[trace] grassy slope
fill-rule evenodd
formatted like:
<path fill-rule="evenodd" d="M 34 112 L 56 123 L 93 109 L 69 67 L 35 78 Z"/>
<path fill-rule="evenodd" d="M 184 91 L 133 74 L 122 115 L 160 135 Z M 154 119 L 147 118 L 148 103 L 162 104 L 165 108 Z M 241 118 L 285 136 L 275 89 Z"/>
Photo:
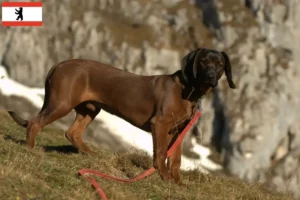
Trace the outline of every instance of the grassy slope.
<path fill-rule="evenodd" d="M 97 155 L 91 156 L 79 154 L 70 146 L 62 131 L 56 130 L 50 127 L 46 127 L 44 131 L 38 135 L 36 148 L 32 150 L 28 150 L 24 144 L 24 136 L 25 129 L 18 126 L 4 113 L 0 111 L 0 199 L 10 200 L 27 199 L 100 199 L 94 188 L 83 178 L 77 176 L 77 170 L 84 168 L 89 168 L 105 172 L 119 177 L 128 178 L 140 173 L 151 166 L 151 158 L 135 151 L 115 154 L 105 151 L 97 150 Z M 180 187 L 170 183 L 162 182 L 157 173 L 141 181 L 130 184 L 119 183 L 108 180 L 103 180 L 97 179 L 106 193 L 109 199 L 119 200 L 124 199 L 132 200 L 139 199 L 151 199 L 155 200 L 166 199 L 199 199 L 203 200 L 220 199 L 260 199 L 264 200 L 273 199 L 290 199 L 290 198 L 268 193 L 267 191 L 261 189 L 258 184 L 249 185 L 235 179 L 222 176 L 208 175 L 204 175 L 196 171 L 191 171 L 182 173 L 184 182 L 188 184 L 187 188 Z"/>

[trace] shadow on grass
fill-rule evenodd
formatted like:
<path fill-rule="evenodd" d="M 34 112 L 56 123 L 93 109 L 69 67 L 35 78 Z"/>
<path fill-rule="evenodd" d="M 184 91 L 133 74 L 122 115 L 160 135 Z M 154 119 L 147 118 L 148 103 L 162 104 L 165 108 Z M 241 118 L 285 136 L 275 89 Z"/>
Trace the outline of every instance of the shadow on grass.
<path fill-rule="evenodd" d="M 21 140 L 14 138 L 13 137 L 9 135 L 5 135 L 4 138 L 6 140 L 11 141 L 15 143 L 23 145 L 24 144 L 26 144 L 26 141 L 25 140 Z"/>
<path fill-rule="evenodd" d="M 43 148 L 45 152 L 55 152 L 68 154 L 75 153 L 79 153 L 78 149 L 71 145 L 60 145 L 58 146 L 45 146 L 41 147 Z M 13 137 L 9 135 L 5 135 L 4 138 L 6 140 L 11 141 L 17 144 L 24 145 L 26 144 L 26 142 L 25 140 L 21 140 L 14 138 Z"/>
<path fill-rule="evenodd" d="M 45 152 L 55 152 L 67 154 L 79 153 L 78 149 L 71 145 L 61 145 L 59 146 L 44 146 L 43 148 Z"/>

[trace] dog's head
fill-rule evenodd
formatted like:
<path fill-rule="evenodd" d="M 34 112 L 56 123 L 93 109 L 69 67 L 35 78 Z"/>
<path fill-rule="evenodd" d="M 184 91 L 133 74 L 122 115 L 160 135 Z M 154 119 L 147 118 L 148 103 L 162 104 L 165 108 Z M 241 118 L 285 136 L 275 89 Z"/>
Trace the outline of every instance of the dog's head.
<path fill-rule="evenodd" d="M 194 82 L 197 84 L 204 84 L 213 87 L 213 88 L 217 86 L 218 82 L 222 75 L 224 71 L 227 77 L 227 81 L 229 86 L 234 89 L 236 87 L 232 79 L 231 64 L 229 58 L 225 52 L 219 52 L 214 50 L 201 48 L 191 52 L 183 57 L 181 69 L 182 69 L 183 75 L 186 80 Z"/>

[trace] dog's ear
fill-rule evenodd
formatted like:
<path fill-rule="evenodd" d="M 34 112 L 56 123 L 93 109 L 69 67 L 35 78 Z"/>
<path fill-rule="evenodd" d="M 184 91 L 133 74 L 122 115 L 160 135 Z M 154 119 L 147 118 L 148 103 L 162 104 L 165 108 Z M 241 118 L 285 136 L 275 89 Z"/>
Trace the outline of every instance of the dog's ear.
<path fill-rule="evenodd" d="M 228 56 L 225 52 L 221 52 L 224 58 L 225 62 L 224 68 L 225 74 L 227 78 L 228 85 L 233 89 L 236 88 L 236 87 L 232 79 L 231 64 Z"/>
<path fill-rule="evenodd" d="M 189 53 L 182 58 L 181 64 L 181 68 L 183 75 L 187 81 L 188 76 L 189 78 L 190 71 L 192 68 L 192 74 L 195 79 L 197 76 L 197 67 L 198 66 L 194 65 L 195 60 L 200 49 L 198 49 Z"/>

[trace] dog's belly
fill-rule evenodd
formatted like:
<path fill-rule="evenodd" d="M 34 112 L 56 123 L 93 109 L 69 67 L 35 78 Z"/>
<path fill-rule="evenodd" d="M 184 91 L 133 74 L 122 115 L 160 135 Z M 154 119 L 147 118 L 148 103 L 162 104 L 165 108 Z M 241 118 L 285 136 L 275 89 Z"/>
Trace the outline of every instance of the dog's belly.
<path fill-rule="evenodd" d="M 145 107 L 140 106 L 132 107 L 125 106 L 123 110 L 122 107 L 124 106 L 117 107 L 98 102 L 95 102 L 97 106 L 98 107 L 111 114 L 121 118 L 129 123 L 134 126 L 143 130 L 147 132 L 151 132 L 151 125 L 150 121 L 152 117 L 151 114 L 152 112 L 147 111 L 149 107 L 145 106 Z"/>

